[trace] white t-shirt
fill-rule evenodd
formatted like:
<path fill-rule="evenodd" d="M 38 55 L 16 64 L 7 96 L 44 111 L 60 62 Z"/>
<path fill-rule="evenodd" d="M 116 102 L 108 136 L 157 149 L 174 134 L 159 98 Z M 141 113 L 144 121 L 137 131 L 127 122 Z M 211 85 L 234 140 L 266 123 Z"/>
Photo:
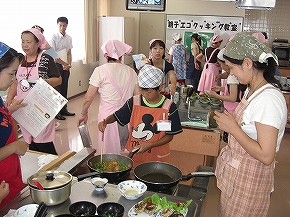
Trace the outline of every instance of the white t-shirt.
<path fill-rule="evenodd" d="M 124 92 L 126 88 L 130 78 L 131 73 L 132 75 L 132 81 L 124 98 L 125 103 L 127 100 L 133 96 L 134 89 L 136 84 L 137 84 L 137 75 L 135 71 L 130 67 L 124 64 L 120 63 L 106 63 L 101 66 L 104 66 L 111 75 L 122 92 Z M 98 91 L 100 94 L 103 100 L 112 104 L 119 104 L 121 98 L 115 87 L 111 82 L 106 75 L 100 68 L 101 67 L 96 67 L 94 71 L 89 80 L 89 84 L 99 88 Z"/>
<path fill-rule="evenodd" d="M 236 76 L 232 75 L 229 75 L 227 79 L 227 83 L 228 85 L 235 84 L 239 84 L 239 82 Z"/>
<path fill-rule="evenodd" d="M 285 129 L 287 118 L 287 110 L 286 103 L 285 99 L 283 95 L 279 90 L 271 88 L 272 89 L 267 89 L 262 92 L 256 97 L 251 101 L 251 99 L 259 93 L 263 89 L 267 87 L 274 87 L 270 84 L 267 84 L 256 91 L 249 97 L 248 101 L 250 101 L 249 105 L 248 105 L 243 114 L 243 123 L 241 127 L 244 132 L 251 138 L 254 140 L 257 140 L 257 133 L 255 125 L 255 122 L 259 122 L 259 123 L 275 127 L 279 130 L 277 142 L 276 147 L 276 152 L 279 150 L 281 141 L 283 137 Z M 249 90 L 250 89 L 246 89 L 245 96 L 246 96 Z"/>

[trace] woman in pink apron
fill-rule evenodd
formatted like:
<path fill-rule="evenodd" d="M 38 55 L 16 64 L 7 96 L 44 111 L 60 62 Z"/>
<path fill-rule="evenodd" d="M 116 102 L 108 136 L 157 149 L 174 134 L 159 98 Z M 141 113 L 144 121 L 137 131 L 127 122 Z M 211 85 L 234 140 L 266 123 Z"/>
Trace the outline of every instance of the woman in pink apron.
<path fill-rule="evenodd" d="M 286 103 L 282 92 L 277 88 L 282 86 L 274 77 L 277 58 L 268 47 L 264 45 L 255 38 L 244 33 L 238 33 L 226 46 L 224 57 L 226 59 L 226 63 L 230 68 L 230 73 L 236 76 L 241 83 L 250 85 L 240 103 L 237 107 L 233 115 L 226 111 L 223 113 L 215 112 L 216 116 L 214 117 L 220 129 L 229 132 L 229 141 L 227 146 L 222 149 L 217 160 L 217 164 L 215 172 L 217 180 L 217 185 L 221 192 L 221 198 L 220 215 L 223 217 L 266 217 L 270 203 L 270 195 L 273 191 L 274 183 L 274 171 L 275 155 L 279 148 L 284 133 L 287 117 L 287 112 Z"/>
<path fill-rule="evenodd" d="M 129 123 L 131 127 L 129 133 L 129 138 L 126 145 L 126 150 L 131 151 L 135 148 L 139 148 L 138 152 L 133 156 L 134 166 L 138 165 L 145 162 L 154 161 L 170 162 L 170 148 L 169 143 L 173 138 L 174 135 L 182 132 L 182 130 L 178 113 L 176 106 L 171 100 L 167 99 L 160 92 L 162 88 L 163 72 L 155 66 L 145 64 L 140 70 L 138 76 L 138 81 L 141 91 L 141 95 L 134 96 L 127 101 L 119 110 L 107 117 L 104 122 L 99 122 L 99 130 L 102 132 L 107 131 L 109 126 L 115 123 L 122 125 Z"/>
<path fill-rule="evenodd" d="M 215 77 L 218 75 L 220 67 L 217 63 L 217 55 L 219 52 L 219 48 L 223 39 L 218 35 L 214 35 L 210 40 L 210 41 L 212 45 L 206 49 L 196 57 L 198 61 L 202 62 L 204 65 L 203 69 L 197 90 L 201 93 L 204 93 L 204 90 L 211 90 L 212 86 L 214 86 L 218 83 L 215 81 Z M 205 56 L 205 61 L 203 60 L 203 56 Z"/>
<path fill-rule="evenodd" d="M 12 118 L 10 113 L 25 105 L 26 104 L 21 104 L 21 100 L 19 101 L 15 101 L 13 105 L 6 107 L 2 99 L 5 92 L 15 80 L 15 73 L 19 65 L 23 58 L 22 54 L 18 53 L 13 49 L 0 41 L 0 89 L 1 93 L 0 98 L 0 169 L 0 208 L 7 202 L 17 195 L 23 188 L 23 184 L 22 179 L 19 155 L 24 155 L 27 150 L 28 146 L 26 142 L 21 141 L 17 141 L 16 134 Z"/>
<path fill-rule="evenodd" d="M 40 77 L 46 81 L 49 84 L 54 87 L 60 84 L 62 80 L 61 79 L 60 74 L 52 57 L 46 54 L 42 54 L 42 50 L 46 45 L 47 43 L 44 37 L 40 31 L 34 28 L 22 32 L 21 36 L 22 42 L 22 48 L 25 53 L 25 59 L 22 64 L 18 67 L 17 74 L 16 73 L 17 82 L 14 82 L 9 90 L 7 101 L 9 103 L 11 103 L 15 96 L 18 99 L 23 99 L 30 91 L 33 87 L 30 82 L 33 81 L 37 81 Z M 21 130 L 24 140 L 30 145 L 28 149 L 57 155 L 57 153 L 53 142 L 55 138 L 55 122 L 53 118 L 46 128 L 35 138 L 24 128 L 20 125 Z"/>
<path fill-rule="evenodd" d="M 95 69 L 90 79 L 88 91 L 87 91 L 83 105 L 80 118 L 78 124 L 87 123 L 88 119 L 88 110 L 93 100 L 96 93 L 99 92 L 100 96 L 100 102 L 98 114 L 98 121 L 101 122 L 109 115 L 113 113 L 121 107 L 132 96 L 139 93 L 139 89 L 137 83 L 137 73 L 130 67 L 121 63 L 123 55 L 131 53 L 132 47 L 118 40 L 109 40 L 103 44 L 101 48 L 107 60 L 107 63 L 100 66 Z M 98 131 L 98 137 L 97 152 L 99 155 L 102 148 L 104 153 L 120 154 L 120 152 L 124 147 L 128 138 L 128 126 L 120 127 L 116 122 L 108 127 L 104 133 L 104 142 L 102 147 L 102 133 Z"/>

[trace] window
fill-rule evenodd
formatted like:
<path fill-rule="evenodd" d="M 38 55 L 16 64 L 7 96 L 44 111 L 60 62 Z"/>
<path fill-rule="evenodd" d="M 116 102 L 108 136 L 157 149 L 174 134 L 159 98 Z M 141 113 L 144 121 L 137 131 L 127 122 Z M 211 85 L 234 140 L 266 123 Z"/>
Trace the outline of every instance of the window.
<path fill-rule="evenodd" d="M 0 41 L 4 42 L 18 51 L 23 53 L 21 46 L 21 32 L 32 27 L 34 25 L 38 25 L 44 28 L 44 35 L 47 41 L 50 41 L 51 36 L 59 30 L 56 22 L 58 17 L 63 16 L 67 17 L 69 22 L 68 23 L 67 33 L 72 37 L 73 43 L 72 56 L 74 61 L 79 60 L 83 60 L 85 55 L 84 13 L 84 1 L 80 0 L 73 1 L 71 0 L 51 0 L 47 1 L 31 0 L 2 0 L 0 29 L 1 29 Z"/>

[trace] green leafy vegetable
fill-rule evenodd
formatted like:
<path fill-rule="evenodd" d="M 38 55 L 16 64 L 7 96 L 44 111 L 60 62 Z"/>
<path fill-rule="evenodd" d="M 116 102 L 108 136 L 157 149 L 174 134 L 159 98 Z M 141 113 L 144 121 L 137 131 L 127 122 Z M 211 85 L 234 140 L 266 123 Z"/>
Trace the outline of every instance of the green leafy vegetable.
<path fill-rule="evenodd" d="M 191 203 L 192 201 L 191 199 L 187 201 L 183 202 L 175 201 L 177 202 L 168 201 L 166 197 L 165 196 L 161 198 L 159 196 L 156 192 L 155 194 L 154 194 L 143 199 L 143 201 L 147 203 L 149 201 L 153 204 L 158 205 L 157 211 L 158 210 L 163 210 L 170 207 L 174 209 L 174 210 L 183 214 L 184 214 L 186 210 Z"/>

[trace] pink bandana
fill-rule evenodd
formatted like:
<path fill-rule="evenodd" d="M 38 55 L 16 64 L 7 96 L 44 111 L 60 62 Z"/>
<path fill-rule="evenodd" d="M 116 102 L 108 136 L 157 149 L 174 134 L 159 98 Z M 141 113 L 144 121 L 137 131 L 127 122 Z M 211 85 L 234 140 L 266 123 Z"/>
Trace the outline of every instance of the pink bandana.
<path fill-rule="evenodd" d="M 165 44 L 163 40 L 161 39 L 153 39 L 149 41 L 149 45 L 151 46 L 151 45 L 154 41 L 159 40 L 163 42 Z"/>
<path fill-rule="evenodd" d="M 33 28 L 26 30 L 30 32 L 37 37 L 40 43 L 40 47 L 39 45 L 40 49 L 44 50 L 42 49 L 46 46 L 47 42 L 45 38 L 41 32 L 37 29 L 36 28 Z"/>
<path fill-rule="evenodd" d="M 107 40 L 101 47 L 101 48 L 104 54 L 105 55 L 115 59 L 119 59 L 121 57 L 126 54 L 128 54 L 132 51 L 132 47 L 126 44 L 125 43 L 118 40 Z"/>

